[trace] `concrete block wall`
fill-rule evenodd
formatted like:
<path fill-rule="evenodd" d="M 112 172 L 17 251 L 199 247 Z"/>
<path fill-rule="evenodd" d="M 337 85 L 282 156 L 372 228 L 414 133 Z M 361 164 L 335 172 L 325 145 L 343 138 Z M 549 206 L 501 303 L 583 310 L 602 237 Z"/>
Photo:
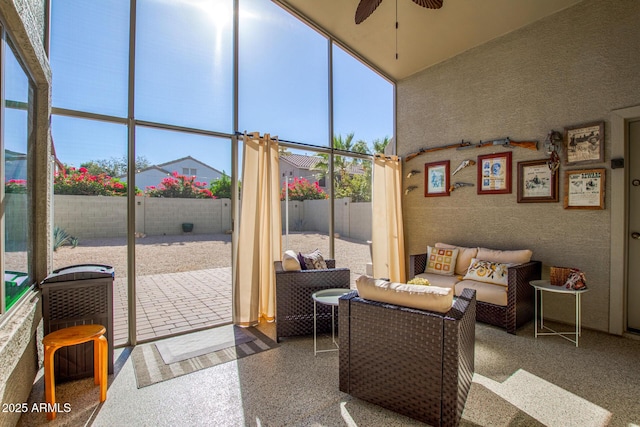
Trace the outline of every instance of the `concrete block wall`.
<path fill-rule="evenodd" d="M 334 232 L 342 237 L 365 241 L 371 239 L 372 212 L 371 203 L 353 203 L 348 197 L 334 201 Z M 313 231 L 324 233 L 329 233 L 329 215 L 330 203 L 329 199 L 319 200 L 289 201 L 289 231 Z M 281 209 L 283 228 L 285 223 L 285 202 L 282 202 Z"/>
<path fill-rule="evenodd" d="M 136 229 L 137 232 L 142 232 L 149 235 L 178 234 L 183 233 L 181 223 L 190 223 L 194 224 L 193 232 L 203 234 L 219 234 L 231 230 L 231 199 L 189 199 L 141 198 L 136 201 L 136 214 L 142 205 L 144 222 L 142 229 Z"/>
<path fill-rule="evenodd" d="M 58 226 L 71 235 L 80 239 L 90 238 L 123 237 L 127 232 L 127 201 L 125 197 L 90 196 L 74 195 L 54 195 L 54 226 Z"/>
<path fill-rule="evenodd" d="M 172 235 L 182 233 L 181 223 L 194 223 L 194 233 L 208 234 L 223 233 L 231 229 L 231 201 L 227 199 L 179 199 L 138 197 L 136 201 L 136 232 L 152 235 Z M 54 225 L 61 227 L 71 235 L 80 239 L 115 237 L 125 237 L 127 232 L 127 212 L 126 197 L 54 195 Z"/>

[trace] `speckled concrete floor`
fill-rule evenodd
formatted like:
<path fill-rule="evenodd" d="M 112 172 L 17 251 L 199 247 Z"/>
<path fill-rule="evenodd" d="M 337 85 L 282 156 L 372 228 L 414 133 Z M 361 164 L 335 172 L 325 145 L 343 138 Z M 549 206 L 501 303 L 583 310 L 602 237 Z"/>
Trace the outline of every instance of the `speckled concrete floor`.
<path fill-rule="evenodd" d="M 423 424 L 351 397 L 338 390 L 338 353 L 323 353 L 314 358 L 312 337 L 284 340 L 278 348 L 137 390 L 130 349 L 116 349 L 116 372 L 110 379 L 107 402 L 98 406 L 98 388 L 88 379 L 62 384 L 56 388 L 58 401 L 71 404 L 71 412 L 58 414 L 58 418 L 47 425 L 145 426 L 408 426 Z M 476 364 L 474 380 L 463 414 L 462 426 L 640 426 L 640 341 L 585 330 L 578 347 L 558 337 L 533 337 L 533 323 L 518 330 L 518 336 L 510 335 L 500 329 L 480 324 L 476 328 Z M 22 416 L 19 426 L 31 426 L 48 424 L 44 413 L 30 412 Z M 29 404 L 43 401 L 43 380 L 40 374 L 34 385 Z M 274 336 L 273 324 L 260 325 L 269 336 Z"/>

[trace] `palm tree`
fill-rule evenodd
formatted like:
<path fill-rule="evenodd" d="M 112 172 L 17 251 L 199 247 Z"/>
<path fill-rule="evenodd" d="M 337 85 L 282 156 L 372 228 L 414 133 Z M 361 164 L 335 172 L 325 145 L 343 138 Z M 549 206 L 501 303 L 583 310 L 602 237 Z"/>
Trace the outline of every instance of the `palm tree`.
<path fill-rule="evenodd" d="M 384 153 L 386 147 L 389 143 L 391 139 L 387 136 L 386 136 L 382 139 L 376 139 L 372 141 L 374 154 L 375 153 Z"/>
<path fill-rule="evenodd" d="M 349 189 L 350 177 L 348 172 L 349 166 L 362 164 L 362 159 L 346 157 L 342 155 L 334 155 L 334 172 L 337 172 L 334 179 L 335 195 L 348 196 L 351 192 Z M 337 150 L 350 152 L 361 153 L 365 154 L 370 152 L 367 143 L 361 139 L 354 143 L 354 132 L 348 134 L 343 139 L 342 135 L 334 135 L 333 140 L 333 148 Z M 323 154 L 316 154 L 320 160 L 314 165 L 314 169 L 318 169 L 326 178 L 329 168 L 329 154 L 321 153 Z"/>
<path fill-rule="evenodd" d="M 369 153 L 369 149 L 365 141 L 361 140 L 353 143 L 354 133 L 350 133 L 344 138 L 340 135 L 334 135 L 333 140 L 333 148 L 338 150 L 365 154 Z M 349 166 L 359 164 L 362 160 L 355 158 L 350 159 L 341 155 L 336 155 L 334 158 L 334 171 L 338 171 L 341 177 L 345 175 Z M 326 176 L 328 169 L 328 154 L 323 153 L 316 155 L 321 159 L 315 164 L 315 168 L 319 169 Z"/>

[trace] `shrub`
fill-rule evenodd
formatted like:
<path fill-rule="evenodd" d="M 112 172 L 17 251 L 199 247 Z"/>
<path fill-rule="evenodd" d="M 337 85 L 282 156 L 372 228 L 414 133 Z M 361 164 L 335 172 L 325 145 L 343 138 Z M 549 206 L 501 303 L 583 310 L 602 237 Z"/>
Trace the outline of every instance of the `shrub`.
<path fill-rule="evenodd" d="M 5 193 L 12 193 L 25 194 L 27 191 L 27 181 L 20 179 L 12 179 L 5 182 Z"/>
<path fill-rule="evenodd" d="M 146 188 L 146 195 L 150 197 L 179 198 L 209 198 L 213 199 L 218 198 L 207 188 L 207 184 L 204 182 L 195 181 L 195 176 L 189 177 L 181 175 L 174 171 L 173 176 L 165 178 L 162 181 L 157 187 L 153 186 Z"/>
<path fill-rule="evenodd" d="M 288 184 L 288 200 L 296 200 L 300 201 L 312 199 L 327 199 L 328 195 L 321 189 L 318 182 L 316 180 L 313 184 L 304 178 L 294 178 L 293 182 Z M 281 201 L 285 200 L 286 192 L 285 187 L 288 183 L 283 183 L 283 187 L 281 193 Z"/>
<path fill-rule="evenodd" d="M 73 167 L 66 167 L 63 171 L 57 172 L 54 178 L 54 193 L 66 195 L 92 195 L 115 196 L 125 196 L 127 193 L 127 183 L 103 173 L 96 175 L 89 173 L 87 169 L 83 167 L 77 169 Z M 136 193 L 140 190 L 136 189 Z"/>

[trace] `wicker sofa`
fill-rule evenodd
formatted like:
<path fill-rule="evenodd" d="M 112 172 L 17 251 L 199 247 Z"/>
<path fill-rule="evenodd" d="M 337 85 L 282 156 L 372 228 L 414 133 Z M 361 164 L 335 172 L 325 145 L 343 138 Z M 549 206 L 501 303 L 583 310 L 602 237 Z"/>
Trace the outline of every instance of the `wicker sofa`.
<path fill-rule="evenodd" d="M 350 288 L 350 270 L 346 268 L 335 268 L 335 259 L 325 259 L 328 269 L 288 271 L 284 269 L 281 261 L 274 261 L 276 281 L 276 334 L 278 343 L 282 337 L 309 335 L 313 333 L 313 305 L 312 294 L 320 290 L 335 288 Z M 317 305 L 317 333 L 331 332 L 331 307 L 324 305 Z"/>
<path fill-rule="evenodd" d="M 409 278 L 420 277 L 428 279 L 433 285 L 454 288 L 456 296 L 460 294 L 465 289 L 475 289 L 477 293 L 477 321 L 505 328 L 508 333 L 515 334 L 517 329 L 534 318 L 534 289 L 530 286 L 529 281 L 541 279 L 541 261 L 531 261 L 508 267 L 508 273 L 507 286 L 498 285 L 463 279 L 464 272 L 469 266 L 470 257 L 466 261 L 459 256 L 455 274 L 449 276 L 425 272 L 427 264 L 427 253 L 422 254 L 410 255 L 409 272 Z M 498 251 L 490 249 L 457 247 L 463 250 L 478 249 L 477 253 L 481 254 L 483 249 L 486 253 L 507 253 L 511 251 Z M 455 246 L 440 243 L 436 243 L 435 247 L 444 247 L 457 248 Z"/>
<path fill-rule="evenodd" d="M 434 426 L 457 426 L 460 421 L 474 373 L 474 352 L 476 307 L 475 290 L 465 289 L 454 301 L 450 310 L 444 313 L 415 309 L 363 299 L 354 291 L 339 299 L 339 389 L 353 396 Z"/>

